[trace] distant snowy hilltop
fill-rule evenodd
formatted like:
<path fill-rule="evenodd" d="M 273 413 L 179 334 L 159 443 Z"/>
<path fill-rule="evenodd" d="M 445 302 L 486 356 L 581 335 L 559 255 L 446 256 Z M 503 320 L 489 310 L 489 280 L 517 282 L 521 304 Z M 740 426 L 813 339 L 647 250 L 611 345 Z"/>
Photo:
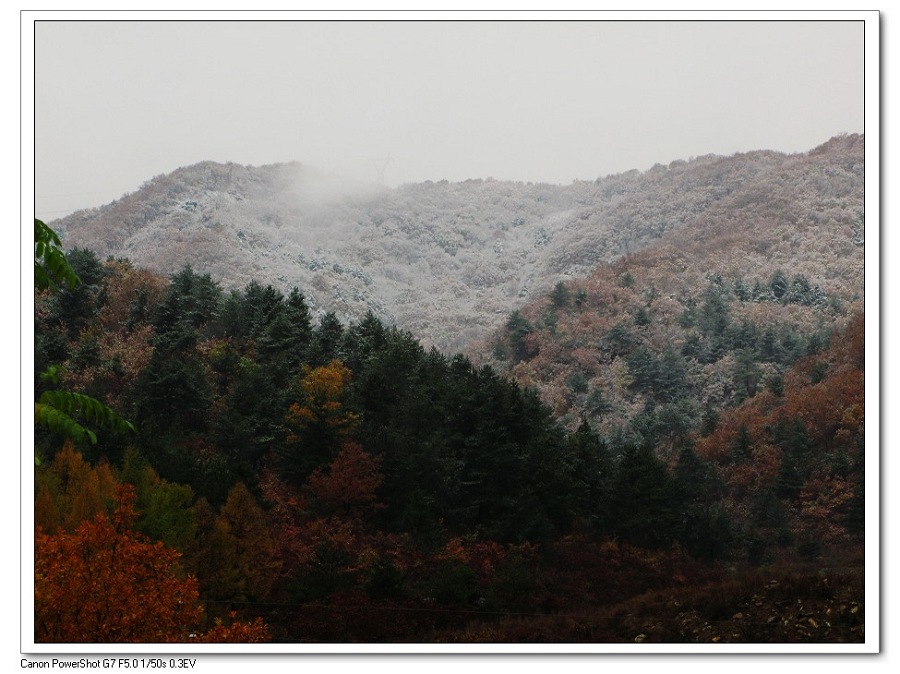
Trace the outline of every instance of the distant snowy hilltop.
<path fill-rule="evenodd" d="M 779 258 L 817 283 L 837 291 L 862 291 L 862 210 L 864 137 L 840 136 L 807 153 L 788 155 L 765 150 L 725 157 L 711 155 L 563 186 L 487 180 L 409 184 L 393 189 L 350 183 L 296 163 L 253 167 L 205 162 L 160 175 L 113 203 L 52 222 L 67 248 L 90 248 L 100 256 L 128 257 L 135 265 L 168 274 L 189 265 L 198 273 L 208 273 L 225 288 L 240 288 L 252 280 L 286 291 L 296 285 L 316 312 L 333 311 L 343 321 L 355 321 L 369 311 L 445 351 L 460 350 L 504 322 L 509 313 L 564 279 L 577 277 L 678 233 L 688 242 L 688 232 L 723 224 L 739 232 L 743 221 L 758 227 L 761 218 L 796 234 L 760 243 L 759 259 Z M 741 250 L 727 264 L 752 266 L 755 257 Z"/>

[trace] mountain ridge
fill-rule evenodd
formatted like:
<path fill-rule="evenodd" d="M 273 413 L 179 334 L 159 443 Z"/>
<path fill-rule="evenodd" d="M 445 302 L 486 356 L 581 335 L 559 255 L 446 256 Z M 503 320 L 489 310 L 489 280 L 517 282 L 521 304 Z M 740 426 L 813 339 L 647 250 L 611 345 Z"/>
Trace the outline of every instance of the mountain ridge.
<path fill-rule="evenodd" d="M 358 321 L 368 311 L 444 351 L 463 350 L 503 324 L 507 315 L 562 280 L 581 277 L 661 240 L 665 235 L 682 246 L 704 246 L 709 242 L 691 238 L 692 225 L 706 217 L 726 221 L 724 204 L 741 213 L 772 200 L 773 172 L 813 181 L 802 172 L 807 165 L 824 166 L 813 190 L 838 182 L 837 192 L 862 189 L 862 174 L 855 168 L 863 136 L 837 137 L 806 153 L 788 154 L 762 150 L 725 157 L 710 155 L 562 186 L 483 179 L 414 183 L 392 188 L 360 184 L 324 174 L 296 162 L 252 167 L 206 161 L 152 178 L 135 191 L 105 206 L 75 213 L 52 223 L 69 247 L 88 247 L 102 256 L 125 257 L 153 271 L 171 275 L 187 264 L 229 288 L 240 288 L 252 279 L 284 291 L 298 285 L 317 315 L 332 311 L 343 321 Z M 833 202 L 829 213 L 821 197 L 813 206 L 826 224 L 846 226 L 846 194 L 826 195 Z M 827 172 L 849 152 L 856 160 L 837 177 Z M 845 188 L 848 175 L 859 183 Z M 670 233 L 685 230 L 681 239 Z"/>

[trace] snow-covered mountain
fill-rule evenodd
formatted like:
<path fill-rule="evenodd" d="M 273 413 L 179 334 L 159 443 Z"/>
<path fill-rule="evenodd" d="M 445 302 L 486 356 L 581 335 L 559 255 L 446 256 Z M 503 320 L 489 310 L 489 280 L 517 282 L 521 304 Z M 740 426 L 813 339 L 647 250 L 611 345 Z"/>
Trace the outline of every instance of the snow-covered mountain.
<path fill-rule="evenodd" d="M 861 135 L 836 138 L 808 153 L 792 155 L 763 151 L 725 157 L 711 155 L 563 186 L 489 180 L 408 184 L 394 189 L 352 183 L 296 163 L 253 167 L 205 162 L 158 176 L 111 204 L 75 213 L 52 223 L 68 248 L 88 247 L 101 256 L 127 257 L 136 265 L 171 274 L 187 265 L 232 289 L 254 280 L 286 291 L 297 285 L 316 312 L 334 311 L 342 321 L 355 321 L 369 311 L 445 351 L 459 350 L 503 323 L 510 312 L 553 287 L 559 280 L 588 275 L 593 269 L 646 247 L 668 232 L 681 231 L 689 238 L 693 222 L 719 219 L 729 227 L 742 226 L 735 214 L 784 212 L 784 222 L 825 227 L 853 250 L 860 244 L 864 141 Z M 848 262 L 853 269 L 821 283 L 861 285 L 861 253 Z M 785 241 L 785 255 L 798 254 L 795 242 Z M 815 263 L 807 275 L 818 282 Z"/>

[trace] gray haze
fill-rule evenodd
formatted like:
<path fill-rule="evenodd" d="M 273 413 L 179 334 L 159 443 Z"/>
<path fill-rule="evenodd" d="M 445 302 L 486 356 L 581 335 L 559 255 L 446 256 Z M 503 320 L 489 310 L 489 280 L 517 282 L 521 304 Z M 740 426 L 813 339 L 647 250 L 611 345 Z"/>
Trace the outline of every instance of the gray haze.
<path fill-rule="evenodd" d="M 710 153 L 725 154 L 760 149 L 806 151 L 837 134 L 863 132 L 863 21 L 605 22 L 37 22 L 35 29 L 35 193 L 36 216 L 50 221 L 72 211 L 109 203 L 156 175 L 204 160 L 256 165 L 295 161 L 357 180 L 390 185 L 428 180 L 488 178 L 563 184 Z"/>

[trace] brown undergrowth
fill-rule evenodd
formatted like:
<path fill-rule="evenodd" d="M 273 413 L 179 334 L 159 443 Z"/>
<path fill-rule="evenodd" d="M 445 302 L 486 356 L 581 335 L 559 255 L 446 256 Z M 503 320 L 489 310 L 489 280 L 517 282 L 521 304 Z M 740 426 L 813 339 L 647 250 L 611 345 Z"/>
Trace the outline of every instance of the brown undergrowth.
<path fill-rule="evenodd" d="M 818 568 L 812 565 L 784 563 L 774 566 L 735 572 L 722 580 L 694 586 L 656 589 L 606 607 L 573 609 L 549 615 L 527 615 L 509 616 L 491 623 L 469 624 L 466 628 L 444 636 L 440 641 L 509 643 L 652 643 L 692 644 L 742 643 L 751 644 L 806 643 L 863 643 L 865 639 L 864 580 L 861 560 L 852 561 L 838 568 Z"/>

